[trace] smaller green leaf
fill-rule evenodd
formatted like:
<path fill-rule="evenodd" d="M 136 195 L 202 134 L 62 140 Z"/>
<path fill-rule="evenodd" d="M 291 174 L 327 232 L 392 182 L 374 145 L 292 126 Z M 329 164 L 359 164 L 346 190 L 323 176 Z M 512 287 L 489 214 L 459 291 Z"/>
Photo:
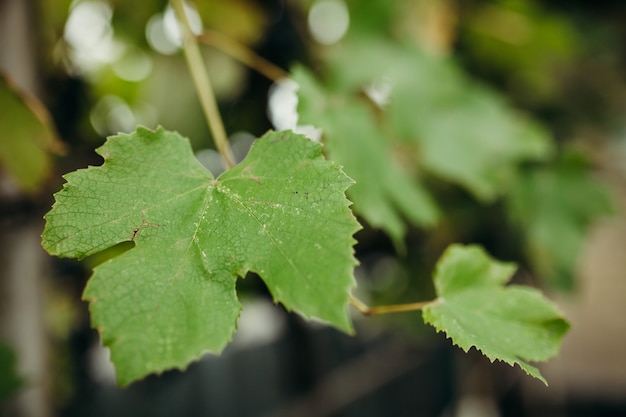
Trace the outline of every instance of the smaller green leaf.
<path fill-rule="evenodd" d="M 423 309 L 424 321 L 447 334 L 453 342 L 467 352 L 473 345 L 492 361 L 501 360 L 511 365 L 518 364 L 526 373 L 548 384 L 537 369 L 527 361 L 544 361 L 556 355 L 563 337 L 570 326 L 556 307 L 537 290 L 515 285 L 503 287 L 515 271 L 515 265 L 494 260 L 479 246 L 451 245 L 439 260 L 434 278 L 438 299 Z"/>

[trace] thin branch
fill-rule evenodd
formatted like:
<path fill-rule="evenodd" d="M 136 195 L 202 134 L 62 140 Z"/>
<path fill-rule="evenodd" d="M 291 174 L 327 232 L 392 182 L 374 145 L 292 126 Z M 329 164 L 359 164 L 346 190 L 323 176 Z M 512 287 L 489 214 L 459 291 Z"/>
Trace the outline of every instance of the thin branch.
<path fill-rule="evenodd" d="M 209 46 L 213 46 L 263 75 L 269 79 L 275 82 L 288 78 L 288 73 L 264 58 L 260 56 L 247 47 L 220 33 L 206 29 L 202 34 L 197 37 L 198 41 Z"/>
<path fill-rule="evenodd" d="M 184 54 L 195 86 L 211 132 L 218 151 L 224 160 L 227 168 L 232 168 L 235 164 L 233 155 L 227 139 L 227 137 L 207 71 L 195 36 L 192 32 L 184 9 L 183 0 L 169 0 L 175 12 L 182 27 L 183 37 L 183 44 Z"/>
<path fill-rule="evenodd" d="M 353 306 L 364 315 L 369 316 L 374 315 L 404 312 L 417 311 L 422 310 L 426 306 L 434 302 L 436 300 L 423 301 L 414 303 L 390 305 L 373 307 L 369 307 L 352 295 L 350 301 Z"/>

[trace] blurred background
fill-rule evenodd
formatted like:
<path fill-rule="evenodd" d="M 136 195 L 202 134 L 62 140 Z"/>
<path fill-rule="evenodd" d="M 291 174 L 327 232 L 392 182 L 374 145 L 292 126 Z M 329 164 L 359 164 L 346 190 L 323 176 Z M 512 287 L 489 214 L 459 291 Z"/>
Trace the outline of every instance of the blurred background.
<path fill-rule="evenodd" d="M 198 35 L 231 143 L 240 160 L 254 139 L 272 128 L 295 128 L 324 135 L 312 116 L 298 120 L 296 102 L 307 102 L 306 90 L 297 97 L 291 84 L 281 81 L 295 64 L 305 67 L 324 93 L 368 109 L 383 146 L 410 189 L 420 189 L 433 205 L 428 220 L 377 194 L 372 204 L 362 197 L 381 184 L 348 194 L 364 228 L 356 236 L 358 296 L 373 305 L 424 300 L 433 297 L 431 270 L 446 246 L 454 242 L 482 244 L 494 257 L 521 265 L 514 281 L 540 288 L 562 308 L 572 325 L 559 356 L 540 367 L 549 387 L 504 364 L 492 363 L 475 351 L 463 352 L 423 323 L 419 312 L 368 319 L 354 313 L 356 336 L 348 336 L 275 307 L 262 281 L 252 274 L 237 284 L 244 307 L 235 339 L 221 356 L 208 355 L 183 371 L 170 371 L 118 389 L 108 355 L 89 323 L 88 307 L 80 298 L 91 271 L 107 254 L 78 261 L 50 257 L 41 248 L 42 216 L 49 210 L 67 172 L 103 162 L 93 151 L 111 134 L 134 131 L 137 125 L 174 129 L 191 140 L 199 160 L 216 175 L 222 169 L 186 67 L 173 11 L 165 1 L 69 0 L 0 0 L 0 385 L 0 416 L 462 416 L 626 416 L 626 224 L 624 220 L 626 171 L 626 3 L 619 0 L 578 1 L 500 0 L 369 0 L 202 0 L 189 4 L 188 17 Z M 385 203 L 395 212 L 395 222 L 379 221 L 368 205 Z M 360 172 L 345 170 L 359 182 Z"/>

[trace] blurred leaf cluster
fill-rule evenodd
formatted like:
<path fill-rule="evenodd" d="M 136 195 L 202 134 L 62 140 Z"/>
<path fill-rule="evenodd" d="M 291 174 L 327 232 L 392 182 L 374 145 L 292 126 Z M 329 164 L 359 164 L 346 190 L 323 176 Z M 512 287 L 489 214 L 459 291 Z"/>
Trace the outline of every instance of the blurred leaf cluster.
<path fill-rule="evenodd" d="M 300 124 L 322 127 L 329 156 L 345 166 L 358 185 L 348 190 L 356 211 L 372 226 L 384 229 L 399 248 L 409 225 L 430 229 L 429 237 L 441 235 L 442 227 L 455 222 L 456 205 L 465 201 L 445 184 L 460 186 L 473 196 L 471 205 L 488 212 L 495 209 L 503 220 L 495 242 L 507 248 L 499 252 L 516 260 L 526 259 L 531 270 L 548 284 L 564 289 L 574 288 L 575 269 L 591 223 L 613 212 L 607 186 L 593 175 L 594 158 L 575 142 L 558 136 L 560 131 L 542 116 L 541 108 L 529 106 L 524 97 L 540 104 L 549 90 L 553 103 L 561 81 L 557 75 L 576 62 L 584 45 L 571 18 L 547 11 L 531 1 L 476 2 L 471 13 L 461 8 L 456 12 L 467 19 L 459 20 L 458 29 L 463 52 L 455 57 L 440 40 L 451 38 L 450 32 L 451 8 L 424 1 L 417 7 L 372 3 L 370 13 L 363 13 L 363 7 L 352 6 L 350 16 L 366 16 L 352 24 L 346 37 L 317 57 L 322 66 L 317 79 L 299 66 L 292 75 L 299 84 Z M 512 94 L 512 100 L 465 71 L 460 62 L 473 60 L 489 67 L 497 82 L 506 75 L 524 92 L 523 98 Z M 431 32 L 406 30 L 408 19 L 418 23 L 429 19 L 440 22 Z M 467 213 L 460 220 L 478 223 L 477 229 L 493 227 L 479 217 Z M 454 231 L 444 240 L 477 239 Z M 534 110 L 543 120 L 532 115 Z"/>

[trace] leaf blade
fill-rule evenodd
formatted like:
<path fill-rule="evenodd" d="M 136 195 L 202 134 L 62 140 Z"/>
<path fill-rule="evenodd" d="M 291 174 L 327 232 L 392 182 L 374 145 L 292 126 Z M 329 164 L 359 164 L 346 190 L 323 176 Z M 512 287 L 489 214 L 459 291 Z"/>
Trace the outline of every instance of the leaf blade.
<path fill-rule="evenodd" d="M 47 215 L 42 244 L 51 253 L 63 256 L 82 257 L 124 241 L 134 241 L 135 247 L 95 268 L 83 296 L 90 304 L 92 323 L 101 333 L 103 342 L 111 348 L 112 359 L 118 371 L 118 383 L 125 385 L 151 372 L 183 367 L 206 351 L 220 352 L 231 338 L 241 307 L 236 296 L 236 279 L 250 271 L 257 272 L 266 283 L 276 302 L 307 317 L 316 317 L 346 332 L 353 331 L 347 311 L 350 289 L 354 284 L 352 271 L 356 263 L 353 254 L 354 234 L 360 227 L 351 213 L 344 191 L 352 182 L 337 165 L 322 158 L 321 145 L 289 132 L 270 132 L 256 142 L 244 162 L 216 179 L 197 162 L 186 139 L 160 128 L 155 132 L 140 127 L 135 134 L 114 136 L 98 151 L 105 159 L 104 165 L 68 173 L 66 186 L 56 195 L 56 203 Z"/>
<path fill-rule="evenodd" d="M 356 184 L 348 190 L 348 195 L 354 203 L 354 210 L 373 226 L 385 231 L 400 249 L 403 245 L 402 240 L 407 229 L 407 220 L 413 224 L 426 227 L 434 225 L 439 218 L 439 210 L 434 200 L 424 186 L 401 166 L 395 158 L 380 128 L 373 122 L 374 116 L 365 104 L 349 97 L 342 97 L 337 104 L 333 102 L 331 93 L 322 88 L 308 71 L 301 67 L 297 67 L 292 70 L 292 78 L 299 86 L 299 99 L 298 110 L 301 123 L 310 123 L 323 128 L 326 150 L 330 158 L 342 165 L 348 174 L 356 180 Z"/>
<path fill-rule="evenodd" d="M 423 309 L 424 322 L 432 325 L 436 330 L 445 332 L 452 341 L 467 352 L 472 346 L 479 350 L 492 361 L 501 360 L 512 366 L 516 364 L 528 374 L 547 384 L 540 371 L 528 361 L 544 361 L 556 355 L 563 337 L 569 326 L 556 307 L 535 289 L 517 286 L 503 287 L 514 271 L 514 265 L 493 260 L 478 246 L 451 245 L 440 260 L 434 277 L 438 299 Z"/>

